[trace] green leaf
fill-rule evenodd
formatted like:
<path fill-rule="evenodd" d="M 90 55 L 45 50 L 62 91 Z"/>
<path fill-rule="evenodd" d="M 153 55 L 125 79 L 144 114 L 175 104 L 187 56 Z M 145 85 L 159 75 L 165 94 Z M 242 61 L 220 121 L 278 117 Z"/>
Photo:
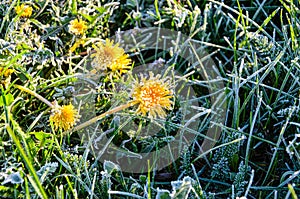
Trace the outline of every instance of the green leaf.
<path fill-rule="evenodd" d="M 3 96 L 1 96 L 0 101 L 0 107 L 6 105 L 7 106 L 11 105 L 14 100 L 14 99 L 13 95 L 9 93 L 10 94 L 7 94 Z"/>
<path fill-rule="evenodd" d="M 98 16 L 92 16 L 85 14 L 81 13 L 82 17 L 83 17 L 89 21 L 89 22 L 93 22 L 97 17 Z"/>
<path fill-rule="evenodd" d="M 101 6 L 101 7 L 94 8 L 100 13 L 100 15 L 106 12 L 107 9 L 106 8 Z"/>
<path fill-rule="evenodd" d="M 106 159 L 103 164 L 104 170 L 109 174 L 111 174 L 115 171 L 121 171 L 120 167 L 118 167 L 120 166 L 110 161 L 106 161 Z"/>
<path fill-rule="evenodd" d="M 47 138 L 51 137 L 51 134 L 50 133 L 46 133 L 42 131 L 38 131 L 40 132 L 32 132 L 29 134 L 34 135 L 35 135 L 36 139 L 40 140 L 38 141 L 43 141 Z"/>
<path fill-rule="evenodd" d="M 157 192 L 156 199 L 171 199 L 170 192 L 169 191 L 164 189 L 159 189 L 158 187 Z"/>
<path fill-rule="evenodd" d="M 14 172 L 16 173 L 13 173 L 7 176 L 6 177 L 2 183 L 3 184 L 9 183 L 16 184 L 22 184 L 24 181 L 20 175 L 20 173 L 18 172 Z"/>
<path fill-rule="evenodd" d="M 72 0 L 71 5 L 71 10 L 72 14 L 76 15 L 77 13 L 77 1 L 76 0 Z"/>

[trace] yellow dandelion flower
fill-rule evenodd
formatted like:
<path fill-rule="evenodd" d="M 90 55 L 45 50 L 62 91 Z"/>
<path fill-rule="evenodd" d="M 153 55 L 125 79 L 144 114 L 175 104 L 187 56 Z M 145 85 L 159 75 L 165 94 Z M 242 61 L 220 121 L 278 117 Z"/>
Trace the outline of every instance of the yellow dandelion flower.
<path fill-rule="evenodd" d="M 80 19 L 81 20 L 75 19 L 71 21 L 69 27 L 69 31 L 74 34 L 77 35 L 83 35 L 87 29 L 88 28 L 85 21 L 83 21 Z"/>
<path fill-rule="evenodd" d="M 138 106 L 137 113 L 145 116 L 147 115 L 151 118 L 156 118 L 157 115 L 161 118 L 165 118 L 166 114 L 165 110 L 170 110 L 174 102 L 172 101 L 173 95 L 169 82 L 164 79 L 160 79 L 161 75 L 154 76 L 151 71 L 149 79 L 142 77 L 140 82 L 136 81 L 132 91 L 133 102 L 137 102 Z"/>
<path fill-rule="evenodd" d="M 13 69 L 8 68 L 0 67 L 0 77 L 2 77 L 6 78 L 10 76 L 14 71 Z"/>
<path fill-rule="evenodd" d="M 59 128 L 63 130 L 68 130 L 73 127 L 76 123 L 79 117 L 77 110 L 76 110 L 72 104 L 60 106 L 59 106 L 56 101 L 56 105 L 55 103 L 52 110 L 52 114 L 50 117 L 50 122 L 52 122 L 54 124 L 55 130 L 59 129 Z"/>
<path fill-rule="evenodd" d="M 105 44 L 101 43 L 94 47 L 96 51 L 91 57 L 93 58 L 92 65 L 96 70 L 99 70 L 104 71 L 108 73 L 112 76 L 114 77 L 118 77 L 127 72 L 131 67 L 128 65 L 132 62 L 131 61 L 129 57 L 125 52 L 123 48 L 119 47 L 118 43 L 114 45 L 113 42 L 108 39 L 107 38 Z"/>
<path fill-rule="evenodd" d="M 78 40 L 77 40 L 69 50 L 70 53 L 74 52 L 80 45 L 84 45 L 85 41 L 85 39 L 81 38 Z"/>
<path fill-rule="evenodd" d="M 128 65 L 132 62 L 131 61 L 128 57 L 130 57 L 126 54 L 123 54 L 123 55 L 119 57 L 119 58 L 115 60 L 115 62 L 110 65 L 109 68 L 111 70 L 111 74 L 115 76 L 119 76 L 118 77 L 125 73 L 132 68 Z"/>
<path fill-rule="evenodd" d="M 27 5 L 22 4 L 20 5 L 15 7 L 15 10 L 16 14 L 20 16 L 20 17 L 24 17 L 29 18 L 32 14 L 33 9 L 32 7 Z"/>
<path fill-rule="evenodd" d="M 11 75 L 14 71 L 13 69 L 2 67 L 0 67 L 0 84 L 4 85 L 5 88 L 7 88 L 10 83 L 11 79 Z"/>

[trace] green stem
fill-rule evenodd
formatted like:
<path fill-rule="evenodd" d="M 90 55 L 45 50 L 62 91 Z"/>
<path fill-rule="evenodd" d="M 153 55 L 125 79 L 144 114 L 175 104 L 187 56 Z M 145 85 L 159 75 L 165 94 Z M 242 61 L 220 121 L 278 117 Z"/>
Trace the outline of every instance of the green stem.
<path fill-rule="evenodd" d="M 133 101 L 130 102 L 126 104 L 122 105 L 121 105 L 110 110 L 104 113 L 89 120 L 77 126 L 70 130 L 63 132 L 63 135 L 73 132 L 78 131 L 96 122 L 101 119 L 102 119 L 108 115 L 115 113 L 130 107 L 138 103 L 139 102 Z"/>
<path fill-rule="evenodd" d="M 26 154 L 21 144 L 16 136 L 14 132 L 9 125 L 6 125 L 6 129 L 7 131 L 10 135 L 17 147 L 28 168 L 30 173 L 33 177 L 34 181 L 36 184 L 36 186 L 33 186 L 35 188 L 36 187 L 37 190 L 36 190 L 38 194 L 39 194 L 41 198 L 46 199 L 48 198 L 45 191 L 42 186 L 34 168 L 30 161 L 30 160 Z"/>
<path fill-rule="evenodd" d="M 15 87 L 22 91 L 26 92 L 31 95 L 32 95 L 37 98 L 41 101 L 48 105 L 51 109 L 52 108 L 55 106 L 53 104 L 43 97 L 35 92 L 27 88 L 20 85 L 14 85 Z"/>

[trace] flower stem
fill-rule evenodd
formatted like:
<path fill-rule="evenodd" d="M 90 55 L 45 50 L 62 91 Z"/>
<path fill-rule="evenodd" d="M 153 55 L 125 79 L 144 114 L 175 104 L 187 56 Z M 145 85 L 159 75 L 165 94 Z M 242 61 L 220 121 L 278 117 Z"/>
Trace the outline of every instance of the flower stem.
<path fill-rule="evenodd" d="M 32 95 L 37 98 L 41 101 L 48 105 L 51 109 L 52 108 L 55 106 L 53 104 L 43 97 L 35 92 L 27 88 L 20 85 L 14 85 L 15 87 L 22 91 L 26 92 L 31 95 Z"/>
<path fill-rule="evenodd" d="M 63 132 L 63 135 L 73 132 L 78 131 L 96 122 L 101 119 L 102 119 L 108 115 L 115 113 L 130 107 L 138 103 L 137 101 L 132 101 L 130 102 L 116 107 L 104 113 L 89 120 L 77 126 L 70 130 Z"/>

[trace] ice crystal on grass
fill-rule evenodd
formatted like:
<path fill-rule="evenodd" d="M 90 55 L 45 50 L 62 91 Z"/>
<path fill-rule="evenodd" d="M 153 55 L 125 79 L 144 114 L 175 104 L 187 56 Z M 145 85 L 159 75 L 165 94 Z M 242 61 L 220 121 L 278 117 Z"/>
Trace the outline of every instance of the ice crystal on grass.
<path fill-rule="evenodd" d="M 167 193 L 170 193 L 166 190 L 159 190 L 158 194 L 156 195 L 160 196 L 162 195 L 166 197 L 167 198 L 189 198 L 193 199 L 196 198 L 205 199 L 207 198 L 206 194 L 202 189 L 200 185 L 192 178 L 188 176 L 186 176 L 181 180 L 173 181 L 171 182 L 172 188 L 172 193 L 169 194 L 169 197 L 167 197 Z"/>
<path fill-rule="evenodd" d="M 192 173 L 191 166 L 191 153 L 188 147 L 186 145 L 183 149 L 183 151 L 180 158 L 181 162 L 180 170 L 186 175 L 188 175 Z"/>
<path fill-rule="evenodd" d="M 250 39 L 250 40 L 253 44 L 253 48 L 254 47 L 256 51 L 260 53 L 260 55 L 269 55 L 271 54 L 276 56 L 277 51 L 276 48 L 275 44 L 271 41 L 269 41 L 268 37 L 265 36 L 257 33 L 249 32 L 247 34 Z"/>
<path fill-rule="evenodd" d="M 43 183 L 46 179 L 50 180 L 50 176 L 55 173 L 58 167 L 58 163 L 56 162 L 50 162 L 48 163 L 47 163 L 40 168 L 37 172 L 37 174 Z"/>
<path fill-rule="evenodd" d="M 299 151 L 300 141 L 300 134 L 295 134 L 293 139 L 290 141 L 289 141 L 287 146 L 286 147 L 286 152 L 289 154 L 290 158 L 291 159 L 296 158 L 296 160 L 300 161 L 300 155 Z M 298 131 L 299 133 L 299 128 Z"/>
<path fill-rule="evenodd" d="M 65 152 L 64 155 L 68 163 L 74 171 L 83 171 L 90 166 L 90 162 L 89 160 L 87 161 L 83 161 L 83 157 L 82 155 L 74 154 L 76 153 Z"/>
<path fill-rule="evenodd" d="M 280 52 L 280 48 L 274 44 L 274 42 L 269 40 L 268 37 L 265 36 L 261 34 L 250 32 L 247 33 L 248 39 L 248 41 L 250 41 L 253 52 L 251 53 L 255 52 L 257 55 L 258 61 L 259 61 L 263 64 L 269 63 L 270 61 L 275 59 L 276 57 Z"/>
<path fill-rule="evenodd" d="M 21 177 L 19 172 L 15 172 L 13 173 L 12 173 L 6 176 L 5 179 L 1 184 L 3 185 L 8 183 L 17 184 L 22 184 L 24 181 L 22 177 Z"/>
<path fill-rule="evenodd" d="M 229 166 L 228 159 L 227 157 L 221 157 L 218 161 L 217 163 L 213 164 L 211 175 L 214 178 L 221 179 L 225 179 L 229 177 L 230 170 Z"/>
<path fill-rule="evenodd" d="M 236 196 L 242 196 L 245 191 L 245 189 L 249 182 L 249 178 L 248 173 L 250 172 L 251 168 L 250 166 L 246 166 L 243 161 L 239 164 L 238 172 L 235 176 L 233 184 L 235 188 Z"/>
<path fill-rule="evenodd" d="M 215 151 L 212 161 L 214 162 L 211 174 L 212 177 L 218 179 L 224 180 L 228 180 L 230 177 L 230 167 L 229 162 L 233 161 L 233 157 L 234 158 L 236 153 L 238 153 L 240 146 L 242 143 L 241 142 L 237 142 L 229 145 L 227 145 Z M 224 133 L 224 143 L 227 143 L 239 138 L 242 136 L 241 133 L 237 132 L 232 132 L 225 137 Z"/>
<path fill-rule="evenodd" d="M 284 108 L 283 108 L 278 111 L 277 110 L 277 115 L 280 117 L 285 117 L 289 115 L 290 113 L 294 116 L 298 116 L 300 111 L 300 106 L 298 100 L 297 101 L 295 100 L 282 100 L 282 101 L 278 103 L 280 104 L 284 104 L 285 105 Z M 294 104 L 292 105 L 289 104 Z"/>

